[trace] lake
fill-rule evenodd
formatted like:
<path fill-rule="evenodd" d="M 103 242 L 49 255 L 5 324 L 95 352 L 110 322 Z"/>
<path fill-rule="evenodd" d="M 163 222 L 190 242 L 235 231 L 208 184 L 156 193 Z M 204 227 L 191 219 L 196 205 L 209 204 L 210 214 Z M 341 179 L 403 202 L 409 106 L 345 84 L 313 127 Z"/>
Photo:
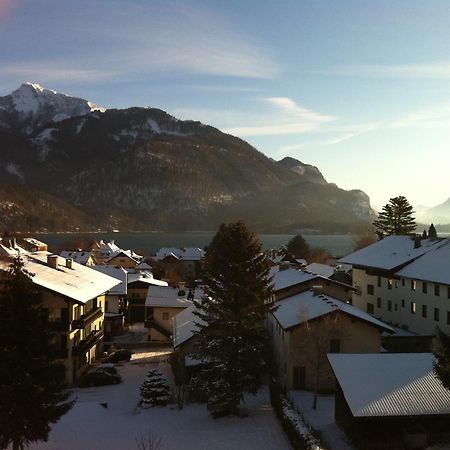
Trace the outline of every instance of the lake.
<path fill-rule="evenodd" d="M 62 248 L 64 243 L 80 237 L 90 240 L 98 240 L 102 239 L 105 241 L 113 239 L 119 247 L 126 249 L 130 249 L 149 255 L 154 254 L 162 247 L 205 247 L 211 240 L 215 233 L 211 232 L 162 233 L 95 233 L 65 234 L 57 233 L 35 234 L 36 238 L 41 240 L 49 245 L 49 250 L 55 252 Z M 327 250 L 334 256 L 343 256 L 352 252 L 356 236 L 348 235 L 302 235 L 311 247 L 321 247 Z M 264 249 L 274 248 L 278 248 L 287 243 L 294 236 L 290 234 L 259 234 Z"/>

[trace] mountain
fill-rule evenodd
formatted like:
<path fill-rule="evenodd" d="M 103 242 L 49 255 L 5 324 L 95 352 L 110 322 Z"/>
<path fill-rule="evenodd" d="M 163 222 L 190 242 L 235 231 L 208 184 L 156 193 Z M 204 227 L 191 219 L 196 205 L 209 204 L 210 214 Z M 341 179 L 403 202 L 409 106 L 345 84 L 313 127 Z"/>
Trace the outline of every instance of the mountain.
<path fill-rule="evenodd" d="M 417 212 L 417 218 L 420 222 L 424 223 L 445 224 L 450 224 L 450 197 L 444 202 L 436 206 L 422 210 Z"/>
<path fill-rule="evenodd" d="M 152 108 L 104 109 L 84 100 L 70 97 L 30 84 L 25 84 L 8 96 L 0 98 L 0 178 L 8 181 L 9 190 L 0 190 L 0 203 L 14 203 L 25 214 L 33 205 L 33 229 L 64 230 L 75 229 L 118 228 L 122 230 L 213 230 L 222 222 L 243 219 L 259 231 L 280 232 L 309 229 L 325 232 L 350 231 L 356 222 L 372 220 L 373 215 L 368 196 L 361 191 L 345 191 L 326 181 L 318 169 L 288 157 L 276 163 L 239 138 L 225 134 L 214 128 L 195 121 L 181 121 L 161 110 Z M 38 201 L 32 205 L 24 203 L 30 192 L 35 193 L 37 199 L 57 199 L 60 210 L 51 212 Z M 4 210 L 0 226 L 30 228 L 25 220 L 14 222 Z M 70 211 L 75 223 L 55 222 L 55 214 L 66 218 L 62 211 Z M 41 214 L 36 213 L 41 204 Z"/>

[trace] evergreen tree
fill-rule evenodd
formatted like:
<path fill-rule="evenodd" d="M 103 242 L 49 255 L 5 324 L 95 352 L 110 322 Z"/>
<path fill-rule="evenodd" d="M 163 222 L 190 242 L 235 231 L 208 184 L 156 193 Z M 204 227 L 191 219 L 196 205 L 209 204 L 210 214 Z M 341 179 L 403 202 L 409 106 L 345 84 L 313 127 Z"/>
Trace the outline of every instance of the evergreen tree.
<path fill-rule="evenodd" d="M 436 240 L 438 238 L 436 229 L 435 228 L 434 224 L 431 224 L 428 231 L 428 237 L 433 240 Z"/>
<path fill-rule="evenodd" d="M 293 256 L 297 259 L 302 258 L 308 260 L 310 255 L 310 248 L 305 240 L 302 235 L 298 234 L 289 240 L 285 249 L 286 253 Z"/>
<path fill-rule="evenodd" d="M 450 336 L 443 332 L 442 330 L 438 329 L 437 332 L 433 347 L 433 353 L 436 359 L 433 365 L 433 370 L 435 374 L 440 380 L 445 388 L 450 390 Z"/>
<path fill-rule="evenodd" d="M 203 276 L 206 296 L 201 304 L 196 302 L 196 315 L 202 320 L 198 322 L 197 343 L 198 357 L 206 363 L 197 380 L 205 387 L 208 400 L 208 408 L 213 416 L 228 414 L 239 415 L 239 405 L 246 392 L 256 394 L 261 382 L 261 375 L 266 366 L 265 362 L 267 335 L 264 325 L 264 319 L 269 308 L 267 301 L 271 294 L 268 277 L 268 264 L 266 256 L 261 252 L 261 245 L 256 235 L 247 229 L 243 221 L 226 225 L 222 224 L 219 230 L 206 250 L 203 265 Z"/>
<path fill-rule="evenodd" d="M 167 381 L 159 370 L 151 369 L 148 373 L 145 380 L 141 386 L 140 389 L 141 396 L 140 405 L 151 406 L 166 406 L 170 401 L 170 389 Z"/>
<path fill-rule="evenodd" d="M 0 287 L 0 448 L 5 448 L 12 444 L 14 450 L 22 449 L 32 442 L 48 439 L 50 424 L 54 423 L 71 408 L 73 402 L 67 401 L 70 393 L 63 390 L 64 386 L 64 366 L 53 359 L 51 343 L 52 333 L 49 327 L 47 314 L 40 306 L 40 301 L 28 272 L 24 268 L 23 263 L 18 256 L 13 262 Z"/>
<path fill-rule="evenodd" d="M 427 231 L 424 229 L 422 234 L 422 238 L 425 239 L 428 237 Z"/>
<path fill-rule="evenodd" d="M 413 209 L 404 195 L 389 199 L 389 203 L 384 206 L 378 216 L 378 218 L 373 224 L 380 239 L 386 236 L 393 235 L 409 235 L 413 234 L 416 228 L 415 220 L 413 216 Z"/>

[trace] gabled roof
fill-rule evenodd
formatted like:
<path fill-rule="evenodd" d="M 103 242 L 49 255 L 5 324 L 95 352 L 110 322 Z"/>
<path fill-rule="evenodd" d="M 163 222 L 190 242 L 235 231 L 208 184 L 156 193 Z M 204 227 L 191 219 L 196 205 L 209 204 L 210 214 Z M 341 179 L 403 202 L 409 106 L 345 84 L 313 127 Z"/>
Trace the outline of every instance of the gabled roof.
<path fill-rule="evenodd" d="M 153 275 L 149 272 L 142 272 L 136 273 L 132 272 L 128 272 L 128 285 L 135 282 L 142 282 L 150 285 L 161 286 L 168 286 L 168 283 L 165 281 L 153 278 Z"/>
<path fill-rule="evenodd" d="M 145 306 L 156 307 L 174 307 L 185 308 L 192 305 L 192 300 L 188 299 L 189 293 L 188 289 L 173 288 L 168 286 L 153 286 L 148 291 Z M 194 299 L 201 300 L 203 295 L 203 291 L 197 288 L 194 292 Z"/>
<path fill-rule="evenodd" d="M 382 353 L 378 354 L 329 354 L 328 358 L 334 373 L 354 417 L 407 416 L 413 416 L 450 414 L 450 393 L 434 375 L 432 366 L 433 360 L 433 355 L 429 353 Z"/>
<path fill-rule="evenodd" d="M 380 241 L 346 256 L 338 261 L 356 266 L 370 267 L 387 270 L 391 270 L 398 269 L 425 254 L 443 245 L 449 239 L 438 240 L 423 239 L 419 248 L 414 248 L 414 240 L 409 236 L 388 236 Z"/>
<path fill-rule="evenodd" d="M 331 266 L 325 264 L 315 263 L 311 263 L 305 267 L 305 271 L 315 275 L 319 275 L 323 277 L 327 278 L 331 277 L 334 273 L 334 268 Z"/>
<path fill-rule="evenodd" d="M 60 256 L 63 258 L 67 259 L 71 259 L 76 262 L 85 265 L 88 261 L 91 256 L 92 258 L 92 252 L 90 251 L 61 251 Z"/>
<path fill-rule="evenodd" d="M 173 256 L 178 259 L 184 261 L 182 260 L 189 261 L 200 261 L 204 255 L 204 251 L 200 248 L 189 247 L 185 248 L 163 247 L 157 253 L 155 259 L 158 261 L 163 259 L 168 256 Z"/>
<path fill-rule="evenodd" d="M 366 322 L 383 330 L 392 331 L 392 328 L 383 322 L 364 312 L 350 304 L 344 302 L 328 295 L 316 293 L 312 289 L 307 291 L 288 297 L 276 303 L 277 309 L 271 312 L 282 328 L 286 330 L 301 325 L 306 322 L 326 315 L 335 311 L 340 311 L 345 314 Z"/>
<path fill-rule="evenodd" d="M 308 282 L 318 277 L 312 274 L 310 274 L 296 269 L 290 268 L 291 269 L 280 270 L 280 266 L 275 266 L 269 269 L 269 277 L 272 277 L 273 290 L 278 291 L 284 289 L 288 287 Z"/>
<path fill-rule="evenodd" d="M 31 277 L 34 284 L 60 294 L 79 302 L 84 303 L 104 293 L 120 283 L 117 279 L 95 271 L 90 268 L 74 262 L 72 264 L 72 268 L 67 268 L 65 259 L 55 256 L 57 259 L 57 265 L 55 269 L 47 264 L 48 252 L 38 252 L 22 256 L 25 269 L 35 276 Z M 1 261 L 0 268 L 4 270 L 8 270 L 9 262 Z"/>
<path fill-rule="evenodd" d="M 129 250 L 121 250 L 112 254 L 107 261 L 108 262 L 112 261 L 114 258 L 119 257 L 126 257 L 130 259 L 136 263 L 139 263 L 141 256 L 134 253 L 133 251 Z"/>
<path fill-rule="evenodd" d="M 124 268 L 108 265 L 97 265 L 95 266 L 90 266 L 90 268 L 97 271 L 115 278 L 121 281 L 121 283 L 109 290 L 108 294 L 115 295 L 127 295 L 127 288 L 128 272 Z"/>
<path fill-rule="evenodd" d="M 197 307 L 193 304 L 173 317 L 173 344 L 174 348 L 176 348 L 189 340 L 194 336 L 195 332 L 199 330 L 196 323 L 202 323 L 202 320 L 193 313 Z"/>

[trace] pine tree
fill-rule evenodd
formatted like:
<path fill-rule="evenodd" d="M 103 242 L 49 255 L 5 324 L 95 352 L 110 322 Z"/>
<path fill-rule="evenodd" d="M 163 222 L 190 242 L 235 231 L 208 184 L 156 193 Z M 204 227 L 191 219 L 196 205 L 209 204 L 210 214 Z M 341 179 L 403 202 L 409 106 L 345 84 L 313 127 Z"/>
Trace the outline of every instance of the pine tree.
<path fill-rule="evenodd" d="M 206 296 L 201 304 L 196 303 L 197 308 L 195 314 L 202 320 L 197 323 L 200 330 L 197 334 L 198 344 L 196 357 L 202 359 L 205 365 L 197 380 L 205 386 L 208 402 L 208 408 L 213 416 L 229 414 L 239 415 L 239 405 L 247 391 L 255 395 L 260 386 L 262 374 L 266 366 L 265 361 L 267 337 L 263 322 L 269 307 L 267 301 L 271 293 L 268 278 L 268 263 L 266 257 L 261 251 L 261 245 L 256 235 L 247 229 L 243 221 L 226 225 L 222 224 L 219 230 L 206 250 L 203 266 L 203 277 L 206 287 Z"/>
<path fill-rule="evenodd" d="M 40 301 L 29 274 L 25 269 L 19 257 L 12 262 L 0 288 L 0 449 L 12 444 L 14 450 L 26 447 L 29 443 L 48 439 L 51 424 L 56 423 L 71 407 L 73 402 L 67 401 L 70 393 L 64 390 L 64 366 L 55 361 L 52 355 L 51 339 L 53 334 L 49 328 L 47 313 L 40 307 Z"/>
<path fill-rule="evenodd" d="M 149 406 L 166 406 L 170 401 L 170 389 L 167 381 L 159 370 L 151 369 L 148 373 L 145 380 L 141 386 L 140 389 L 141 396 L 140 405 Z"/>
<path fill-rule="evenodd" d="M 413 234 L 416 228 L 415 220 L 413 216 L 413 209 L 404 195 L 389 199 L 389 203 L 384 206 L 378 216 L 378 218 L 373 224 L 380 239 L 386 236 L 393 235 L 409 235 Z"/>
<path fill-rule="evenodd" d="M 442 330 L 438 329 L 437 332 L 433 347 L 433 353 L 436 359 L 433 365 L 433 370 L 435 374 L 440 380 L 445 388 L 450 390 L 450 336 L 443 332 Z"/>
<path fill-rule="evenodd" d="M 424 229 L 422 234 L 422 238 L 425 239 L 429 238 L 428 237 L 427 231 Z"/>
<path fill-rule="evenodd" d="M 429 228 L 428 233 L 429 239 L 436 240 L 438 238 L 436 229 L 434 225 L 435 224 L 431 224 Z"/>
<path fill-rule="evenodd" d="M 305 240 L 302 235 L 298 234 L 289 240 L 286 247 L 285 252 L 290 255 L 294 256 L 296 259 L 301 258 L 309 260 L 310 251 L 310 247 Z"/>

